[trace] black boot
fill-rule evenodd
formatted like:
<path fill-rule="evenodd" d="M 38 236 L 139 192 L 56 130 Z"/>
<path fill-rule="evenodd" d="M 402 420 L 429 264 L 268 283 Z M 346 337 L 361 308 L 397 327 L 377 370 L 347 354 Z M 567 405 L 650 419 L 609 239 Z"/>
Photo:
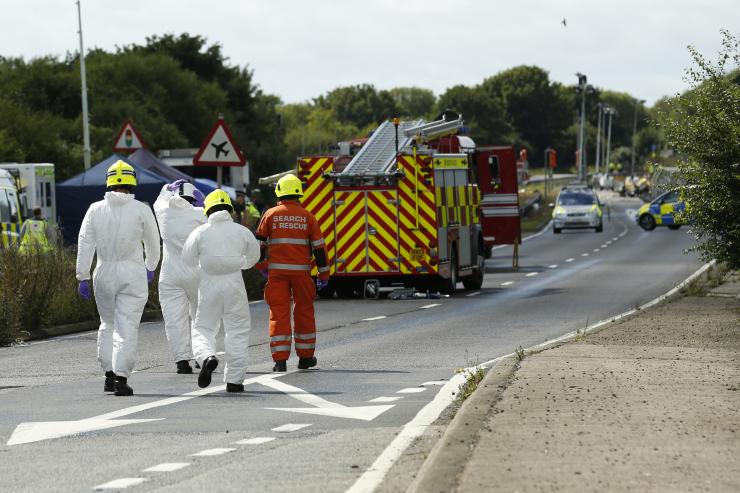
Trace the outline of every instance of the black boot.
<path fill-rule="evenodd" d="M 104 392 L 114 392 L 114 385 L 115 375 L 113 371 L 106 371 L 105 374 Z"/>
<path fill-rule="evenodd" d="M 211 382 L 211 373 L 216 369 L 218 365 L 218 359 L 214 356 L 210 356 L 204 360 L 203 364 L 200 371 L 198 379 L 198 385 L 201 389 L 209 386 Z"/>
<path fill-rule="evenodd" d="M 287 370 L 287 360 L 276 360 L 273 368 L 273 372 L 286 372 Z"/>
<path fill-rule="evenodd" d="M 195 369 L 199 369 L 201 368 L 197 361 L 194 362 Z"/>
<path fill-rule="evenodd" d="M 303 358 L 303 357 L 299 358 L 298 367 L 298 369 L 308 369 L 317 365 L 317 358 L 312 356 L 312 357 Z"/>
<path fill-rule="evenodd" d="M 226 391 L 229 392 L 235 393 L 244 391 L 244 385 L 242 384 L 227 383 L 226 386 Z"/>
<path fill-rule="evenodd" d="M 192 374 L 193 372 L 188 360 L 184 360 L 176 362 L 177 368 L 177 374 Z"/>
<path fill-rule="evenodd" d="M 115 396 L 129 396 L 133 395 L 133 390 L 127 383 L 127 378 L 123 377 L 115 376 L 114 391 Z"/>

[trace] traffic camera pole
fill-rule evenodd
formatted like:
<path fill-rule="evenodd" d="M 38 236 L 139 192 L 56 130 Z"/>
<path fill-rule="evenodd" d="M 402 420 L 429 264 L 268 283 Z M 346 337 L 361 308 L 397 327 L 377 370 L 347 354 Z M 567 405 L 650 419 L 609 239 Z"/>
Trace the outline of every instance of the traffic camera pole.
<path fill-rule="evenodd" d="M 606 161 L 605 166 L 609 167 L 610 161 L 610 149 L 611 135 L 612 121 L 612 117 L 615 112 L 613 108 L 609 107 L 608 110 L 609 119 L 608 126 L 608 132 L 606 150 Z"/>
<path fill-rule="evenodd" d="M 597 106 L 598 108 L 597 138 L 596 145 L 596 173 L 598 174 L 600 171 L 601 144 L 602 122 L 602 117 L 603 103 L 599 102 Z"/>
<path fill-rule="evenodd" d="M 81 9 L 80 0 L 77 1 L 79 36 L 80 49 L 79 56 L 80 61 L 81 83 L 82 114 L 83 134 L 83 150 L 84 166 L 86 170 L 90 168 L 91 162 L 91 155 L 89 129 L 88 106 L 85 61 L 81 16 Z"/>

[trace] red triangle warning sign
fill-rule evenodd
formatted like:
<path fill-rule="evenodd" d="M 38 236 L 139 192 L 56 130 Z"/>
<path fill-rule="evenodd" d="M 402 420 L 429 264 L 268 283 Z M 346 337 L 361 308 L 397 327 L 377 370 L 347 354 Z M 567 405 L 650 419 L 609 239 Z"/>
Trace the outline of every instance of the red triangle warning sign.
<path fill-rule="evenodd" d="M 113 151 L 118 152 L 131 152 L 145 147 L 139 134 L 134 127 L 130 120 L 127 119 L 124 123 L 116 139 L 113 147 Z"/>
<path fill-rule="evenodd" d="M 245 166 L 246 160 L 235 141 L 224 120 L 219 118 L 210 131 L 193 160 L 194 166 Z"/>

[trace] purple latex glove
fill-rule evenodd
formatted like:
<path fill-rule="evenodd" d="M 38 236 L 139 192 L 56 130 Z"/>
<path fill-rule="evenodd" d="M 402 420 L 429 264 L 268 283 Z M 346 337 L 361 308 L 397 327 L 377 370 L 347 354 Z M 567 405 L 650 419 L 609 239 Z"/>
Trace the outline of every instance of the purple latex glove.
<path fill-rule="evenodd" d="M 195 207 L 203 207 L 204 205 L 205 196 L 204 195 L 201 191 L 196 188 L 193 192 L 193 195 L 195 199 L 194 206 Z"/>
<path fill-rule="evenodd" d="M 328 280 L 317 279 L 316 281 L 316 285 L 318 290 L 322 290 L 326 288 L 328 286 L 329 282 Z"/>
<path fill-rule="evenodd" d="M 179 188 L 181 184 L 188 182 L 189 181 L 184 179 L 180 179 L 176 181 L 167 185 L 167 190 L 171 192 L 175 191 Z"/>
<path fill-rule="evenodd" d="M 156 272 L 147 270 L 147 281 L 150 285 L 154 277 L 155 273 Z"/>
<path fill-rule="evenodd" d="M 268 279 L 269 273 L 268 269 L 263 269 L 265 270 L 258 269 L 262 276 L 266 279 Z"/>
<path fill-rule="evenodd" d="M 84 300 L 89 300 L 90 298 L 90 290 L 89 281 L 87 280 L 82 280 L 84 281 L 79 281 L 78 286 L 78 293 L 81 299 Z"/>

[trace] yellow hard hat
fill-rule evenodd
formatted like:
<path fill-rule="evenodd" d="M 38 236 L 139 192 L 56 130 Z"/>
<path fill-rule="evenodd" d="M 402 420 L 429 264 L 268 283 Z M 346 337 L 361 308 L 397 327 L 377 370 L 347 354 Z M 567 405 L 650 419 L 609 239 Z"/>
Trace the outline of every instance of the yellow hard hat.
<path fill-rule="evenodd" d="M 302 183 L 299 178 L 292 174 L 287 174 L 279 179 L 275 189 L 275 193 L 278 198 L 285 196 L 297 195 L 298 196 L 303 196 Z"/>
<path fill-rule="evenodd" d="M 233 205 L 229 196 L 226 192 L 220 189 L 217 189 L 207 195 L 204 201 L 204 214 L 207 215 L 212 208 L 218 205 L 227 205 L 233 209 Z"/>
<path fill-rule="evenodd" d="M 106 186 L 109 188 L 117 186 L 136 186 L 137 184 L 135 169 L 129 164 L 121 160 L 119 160 L 109 167 L 106 176 Z"/>

